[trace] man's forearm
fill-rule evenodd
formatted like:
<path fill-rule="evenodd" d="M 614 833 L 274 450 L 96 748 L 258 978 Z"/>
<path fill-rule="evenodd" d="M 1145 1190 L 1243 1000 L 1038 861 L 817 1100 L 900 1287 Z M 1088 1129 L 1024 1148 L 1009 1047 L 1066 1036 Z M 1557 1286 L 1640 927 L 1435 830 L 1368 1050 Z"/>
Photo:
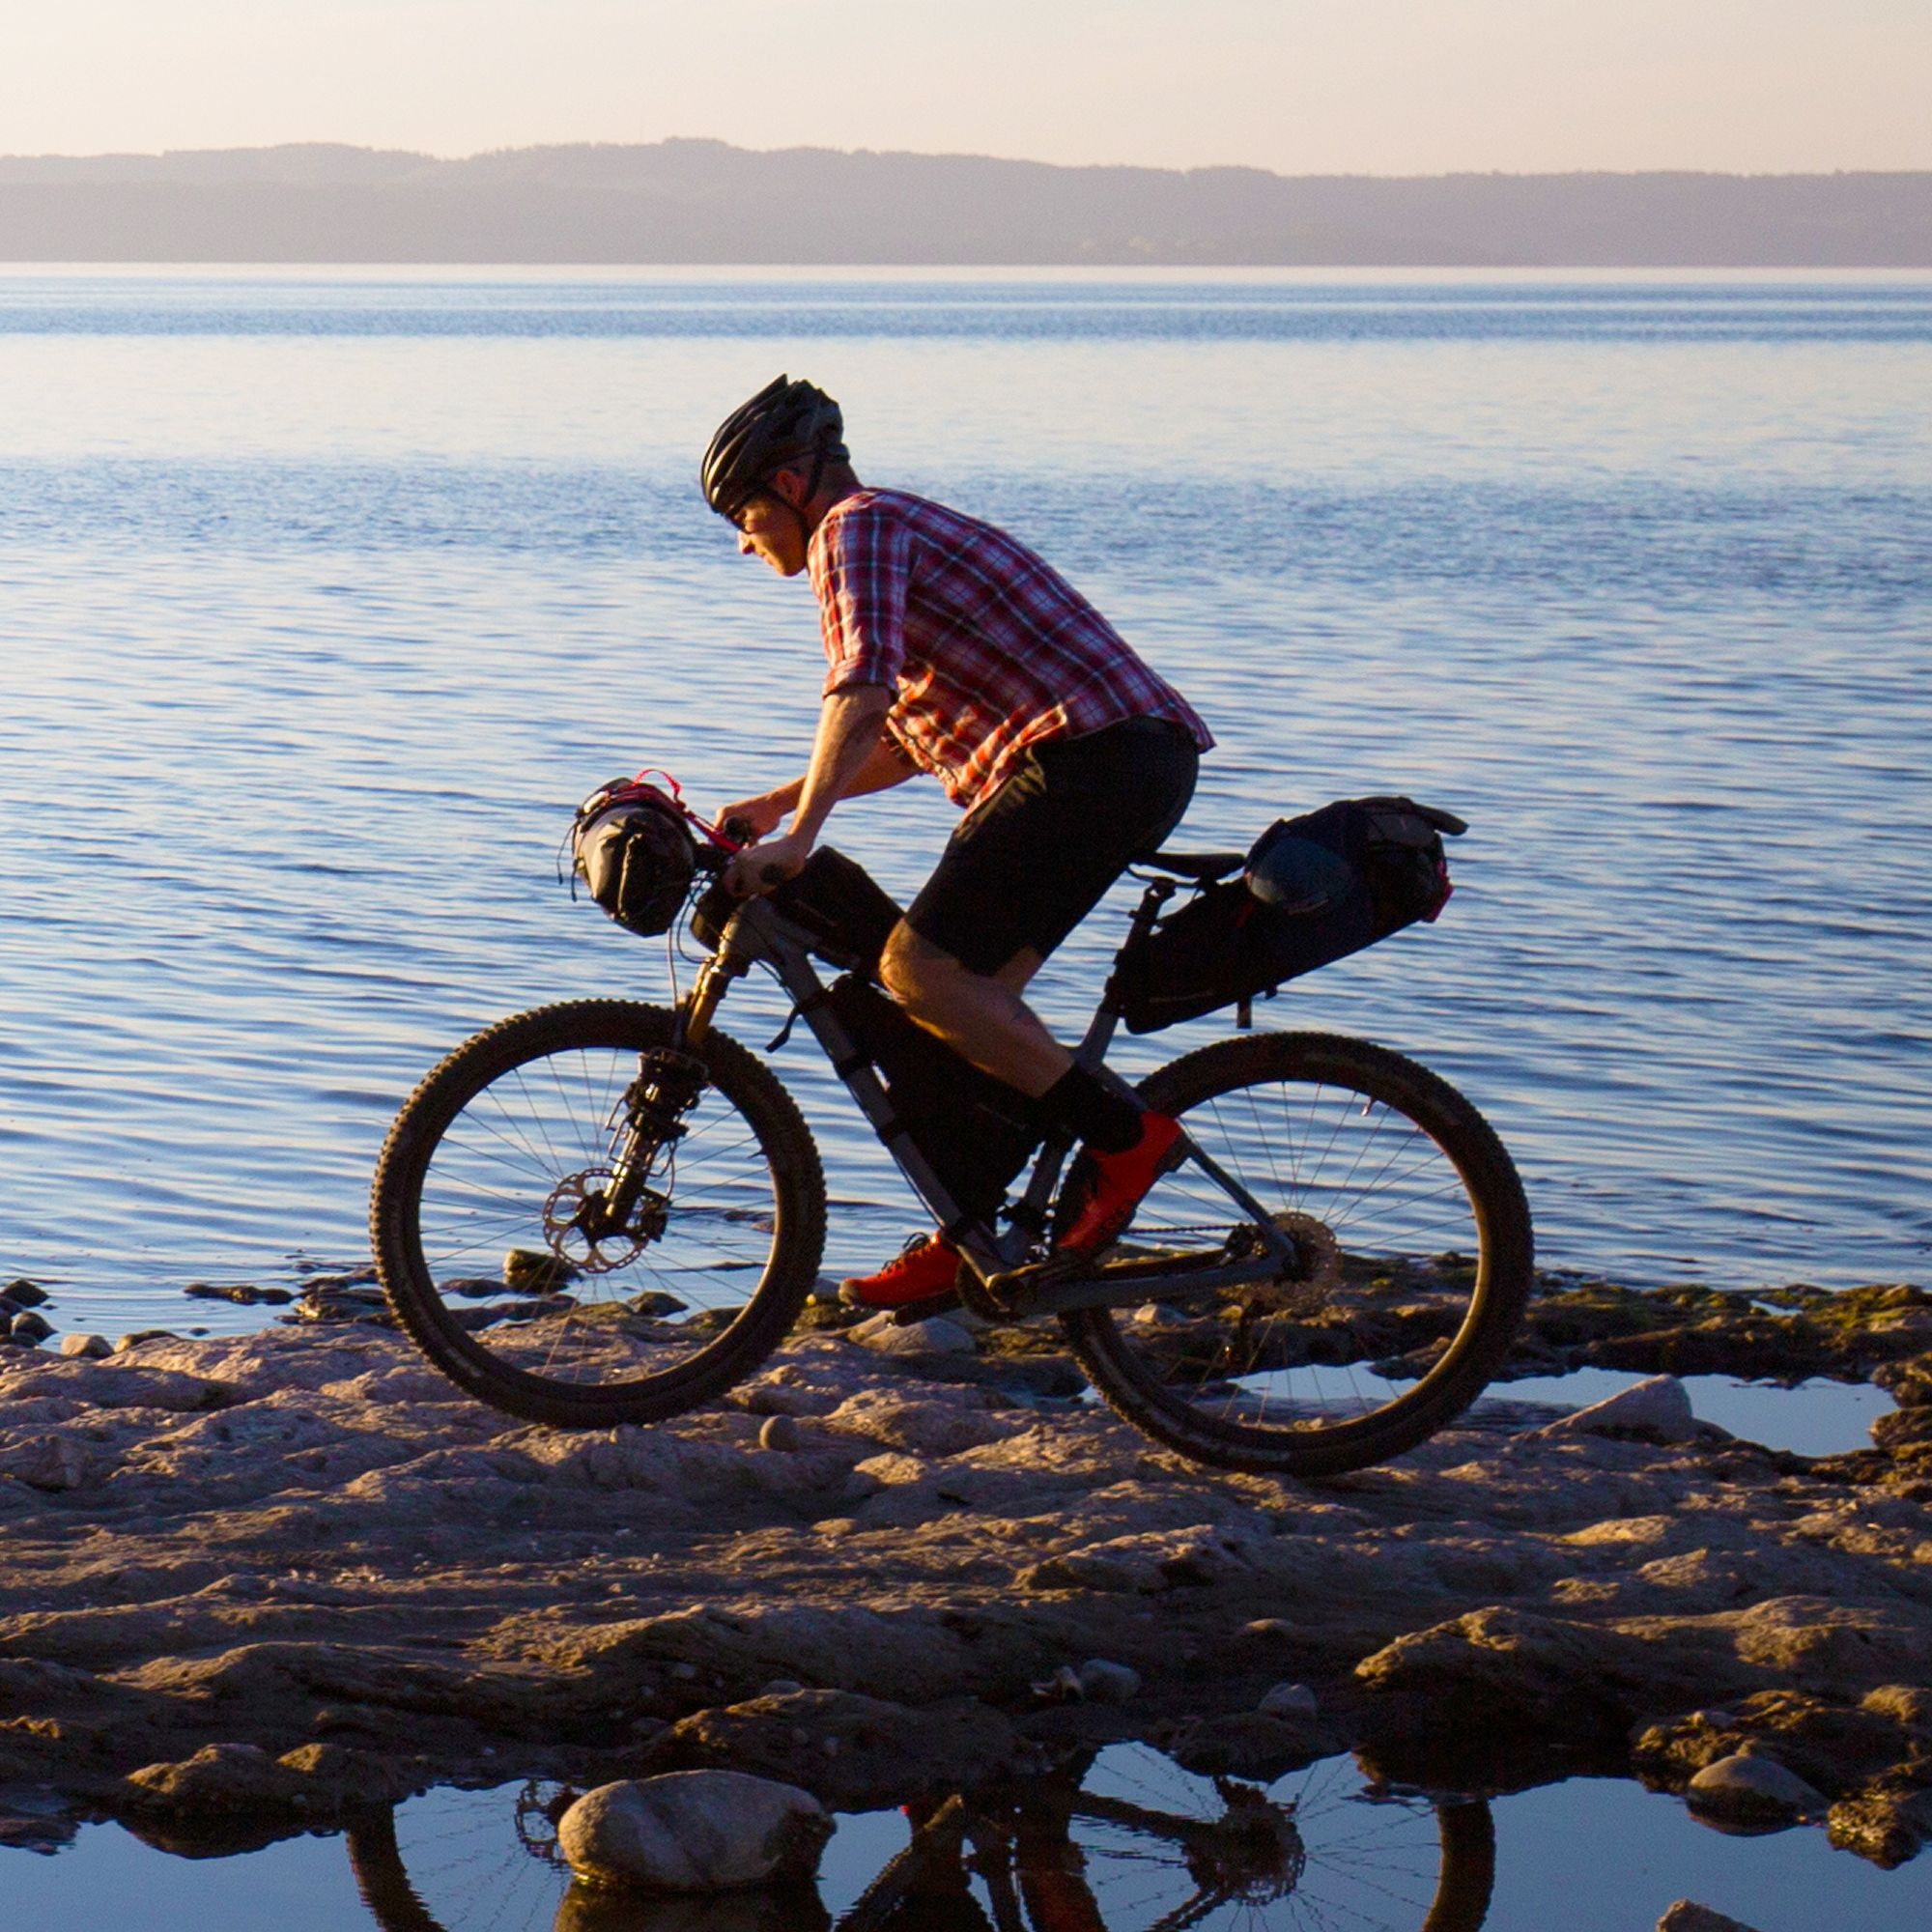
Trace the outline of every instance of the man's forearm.
<path fill-rule="evenodd" d="M 882 745 L 882 725 L 893 696 L 884 687 L 863 686 L 831 692 L 822 705 L 812 756 L 792 819 L 790 836 L 812 841 L 835 805 L 870 772 Z"/>

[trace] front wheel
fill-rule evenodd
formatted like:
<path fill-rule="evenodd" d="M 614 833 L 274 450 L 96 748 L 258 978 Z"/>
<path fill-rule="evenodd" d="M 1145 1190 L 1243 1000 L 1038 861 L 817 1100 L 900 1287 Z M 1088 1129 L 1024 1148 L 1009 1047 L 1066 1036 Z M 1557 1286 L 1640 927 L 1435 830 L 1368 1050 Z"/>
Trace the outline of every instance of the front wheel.
<path fill-rule="evenodd" d="M 398 1115 L 378 1163 L 371 1208 L 372 1240 L 382 1281 L 398 1319 L 428 1356 L 464 1389 L 508 1413 L 530 1420 L 582 1428 L 659 1421 L 715 1398 L 759 1364 L 789 1330 L 814 1282 L 824 1237 L 825 1190 L 817 1151 L 794 1102 L 766 1068 L 729 1037 L 714 1033 L 689 1056 L 675 1052 L 675 1014 L 640 1004 L 586 1000 L 525 1012 L 475 1037 L 432 1070 Z M 614 1226 L 597 1218 L 630 1162 L 643 1181 Z"/>
<path fill-rule="evenodd" d="M 1479 1113 L 1449 1085 L 1400 1054 L 1361 1041 L 1315 1033 L 1224 1040 L 1169 1065 L 1142 1084 L 1148 1105 L 1181 1118 L 1191 1142 L 1239 1182 L 1274 1227 L 1293 1237 L 1296 1259 L 1278 1280 L 1191 1299 L 1178 1295 L 1131 1309 L 1088 1308 L 1063 1318 L 1072 1348 L 1104 1398 L 1130 1423 L 1188 1457 L 1223 1467 L 1297 1475 L 1332 1474 L 1382 1461 L 1421 1442 L 1472 1402 L 1509 1350 L 1533 1283 L 1533 1238 L 1522 1188 L 1506 1151 Z M 1178 1268 L 1263 1253 L 1261 1227 L 1202 1166 L 1190 1158 L 1155 1185 L 1139 1209 L 1120 1253 L 1172 1257 Z"/>

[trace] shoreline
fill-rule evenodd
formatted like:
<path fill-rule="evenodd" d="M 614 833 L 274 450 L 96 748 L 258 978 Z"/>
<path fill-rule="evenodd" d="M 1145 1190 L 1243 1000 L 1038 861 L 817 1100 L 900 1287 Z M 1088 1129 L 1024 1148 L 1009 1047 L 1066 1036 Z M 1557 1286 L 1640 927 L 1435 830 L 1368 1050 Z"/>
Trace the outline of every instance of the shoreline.
<path fill-rule="evenodd" d="M 1048 1346 L 972 1359 L 878 1353 L 835 1328 L 799 1334 L 726 1401 L 668 1425 L 573 1434 L 514 1424 L 468 1401 L 383 1326 L 354 1321 L 139 1343 L 104 1359 L 0 1351 L 0 1777 L 182 1839 L 307 1830 L 432 1784 L 499 1777 L 506 1764 L 582 1781 L 718 1764 L 785 1776 L 846 1807 L 973 1788 L 1078 1744 L 1144 1739 L 1196 1769 L 1263 1776 L 1348 1749 L 1448 1788 L 1508 1790 L 1536 1763 L 1631 1771 L 1668 1790 L 1726 1759 L 1770 1757 L 1809 1784 L 1835 1843 L 1890 1865 L 1932 1836 L 1932 1294 L 1891 1287 L 1826 1322 L 1815 1306 L 1722 1314 L 1604 1289 L 1547 1292 L 1532 1308 L 1523 1371 L 1578 1349 L 1656 1365 L 1862 1363 L 1901 1403 L 1872 1448 L 1819 1459 L 1768 1450 L 1704 1424 L 1620 1426 L 1501 1399 L 1391 1465 L 1315 1483 L 1208 1473 L 1159 1452 L 1096 1406 L 1056 1397 L 1063 1362 Z M 1632 1330 L 1639 1300 L 1675 1325 Z"/>

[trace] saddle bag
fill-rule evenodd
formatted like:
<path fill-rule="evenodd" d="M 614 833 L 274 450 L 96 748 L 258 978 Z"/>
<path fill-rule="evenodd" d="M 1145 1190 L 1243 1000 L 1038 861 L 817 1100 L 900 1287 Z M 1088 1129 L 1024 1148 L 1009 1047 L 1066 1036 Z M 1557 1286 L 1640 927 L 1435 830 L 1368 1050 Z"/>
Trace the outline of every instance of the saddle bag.
<path fill-rule="evenodd" d="M 874 1066 L 911 1138 L 963 1210 L 989 1221 L 1004 1200 L 1009 1183 L 1020 1173 L 1045 1135 L 1047 1124 L 1037 1101 L 976 1067 L 911 1020 L 890 998 L 854 973 L 833 981 L 827 993 L 858 1050 Z"/>
<path fill-rule="evenodd" d="M 1457 816 L 1402 796 L 1339 801 L 1295 818 L 1276 820 L 1250 848 L 1243 876 L 1209 886 L 1168 917 L 1120 962 L 1114 986 L 1127 1030 L 1143 1035 L 1246 1000 L 1372 945 L 1411 923 L 1436 920 L 1452 893 L 1441 835 L 1460 836 L 1467 826 Z"/>

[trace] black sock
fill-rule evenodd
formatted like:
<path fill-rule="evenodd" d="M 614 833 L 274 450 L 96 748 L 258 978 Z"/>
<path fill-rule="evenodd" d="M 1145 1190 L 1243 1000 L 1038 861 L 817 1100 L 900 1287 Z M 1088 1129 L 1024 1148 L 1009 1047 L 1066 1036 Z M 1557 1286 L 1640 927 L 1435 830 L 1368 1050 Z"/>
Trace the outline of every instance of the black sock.
<path fill-rule="evenodd" d="M 1131 1101 L 1107 1089 L 1094 1074 L 1076 1065 L 1040 1096 L 1039 1105 L 1054 1122 L 1068 1128 L 1082 1141 L 1102 1152 L 1122 1152 L 1136 1145 L 1141 1137 L 1141 1110 Z"/>

